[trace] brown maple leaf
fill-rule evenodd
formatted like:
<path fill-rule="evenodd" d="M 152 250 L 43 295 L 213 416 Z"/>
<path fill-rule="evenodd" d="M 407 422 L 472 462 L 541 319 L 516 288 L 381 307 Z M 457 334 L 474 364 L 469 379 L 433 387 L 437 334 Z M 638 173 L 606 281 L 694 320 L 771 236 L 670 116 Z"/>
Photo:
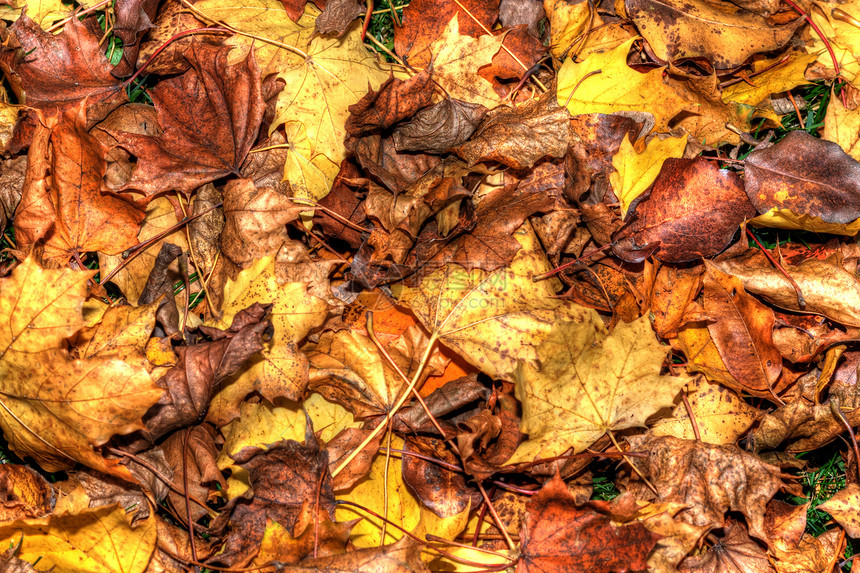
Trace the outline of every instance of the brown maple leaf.
<path fill-rule="evenodd" d="M 159 123 L 164 132 L 159 138 L 120 131 L 108 131 L 122 146 L 138 157 L 138 165 L 124 189 L 138 190 L 150 196 L 173 189 L 189 195 L 199 186 L 231 173 L 237 174 L 257 136 L 265 108 L 261 92 L 260 71 L 251 53 L 242 63 L 227 65 L 228 49 L 195 42 L 184 55 L 192 68 L 178 77 L 162 80 L 150 93 L 157 111 Z"/>

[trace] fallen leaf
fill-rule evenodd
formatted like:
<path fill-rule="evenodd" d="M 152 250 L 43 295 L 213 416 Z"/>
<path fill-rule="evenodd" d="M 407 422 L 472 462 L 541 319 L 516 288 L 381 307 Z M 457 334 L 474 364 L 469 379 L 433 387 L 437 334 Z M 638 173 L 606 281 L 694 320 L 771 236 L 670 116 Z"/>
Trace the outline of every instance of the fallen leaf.
<path fill-rule="evenodd" d="M 34 457 L 47 472 L 70 468 L 76 462 L 125 479 L 130 479 L 129 471 L 115 461 L 103 458 L 93 447 L 104 445 L 114 434 L 127 434 L 143 428 L 141 416 L 163 395 L 143 366 L 114 357 L 98 355 L 82 359 L 74 359 L 67 350 L 65 340 L 83 326 L 81 311 L 86 292 L 86 282 L 94 273 L 65 270 L 44 270 L 29 257 L 8 277 L 1 279 L 0 316 L 0 377 L 4 382 L 4 406 L 0 420 L 11 449 L 20 455 Z"/>
<path fill-rule="evenodd" d="M 774 51 L 784 46 L 791 38 L 802 21 L 798 18 L 793 22 L 783 25 L 773 25 L 764 17 L 739 8 L 719 6 L 699 0 L 688 2 L 665 0 L 654 6 L 642 0 L 625 0 L 624 5 L 626 11 L 659 60 L 671 62 L 689 58 L 703 58 L 709 61 L 718 69 L 729 69 L 740 65 L 756 53 Z"/>
<path fill-rule="evenodd" d="M 825 117 L 821 138 L 836 143 L 854 160 L 860 159 L 860 110 L 856 109 L 850 110 L 844 106 L 834 92 L 830 98 Z"/>
<path fill-rule="evenodd" d="M 328 0 L 322 12 L 317 18 L 315 22 L 315 29 L 319 34 L 326 35 L 332 34 L 339 38 L 343 36 L 347 28 L 356 18 L 364 13 L 361 6 L 357 0 Z"/>
<path fill-rule="evenodd" d="M 638 522 L 625 525 L 614 523 L 610 516 L 601 514 L 586 506 L 578 508 L 566 484 L 557 475 L 527 502 L 521 538 L 522 557 L 517 569 L 527 572 L 606 572 L 628 570 L 645 570 L 647 556 L 662 537 L 650 531 Z"/>
<path fill-rule="evenodd" d="M 56 494 L 52 487 L 41 474 L 26 466 L 15 464 L 3 464 L 0 468 L 0 498 L 2 502 L 0 509 L 0 516 L 3 522 L 9 522 L 17 519 L 36 518 L 42 517 L 53 512 L 56 501 Z"/>
<path fill-rule="evenodd" d="M 838 323 L 856 327 L 860 326 L 860 313 L 857 308 L 860 303 L 860 285 L 854 275 L 832 261 L 808 258 L 795 265 L 783 261 L 782 266 L 800 288 L 806 305 L 800 308 L 794 287 L 782 273 L 775 269 L 759 249 L 751 249 L 740 257 L 714 260 L 713 265 L 722 271 L 741 280 L 746 291 L 761 297 L 778 307 L 792 311 L 818 314 Z"/>
<path fill-rule="evenodd" d="M 437 53 L 431 47 L 450 25 L 452 18 L 458 18 L 461 23 L 461 33 L 474 39 L 488 34 L 485 32 L 492 27 L 498 16 L 499 1 L 493 0 L 466 0 L 459 4 L 429 0 L 417 0 L 415 4 L 410 4 L 403 12 L 403 26 L 394 28 L 394 51 L 402 57 L 406 56 L 411 66 L 426 67 Z"/>
<path fill-rule="evenodd" d="M 663 417 L 652 426 L 651 431 L 654 436 L 672 436 L 683 439 L 691 440 L 697 437 L 692 423 L 695 423 L 702 442 L 713 444 L 733 444 L 746 434 L 752 425 L 761 415 L 760 411 L 746 403 L 740 396 L 718 384 L 708 382 L 701 375 L 693 379 L 683 391 L 688 394 L 689 409 L 678 399 L 671 417 Z"/>
<path fill-rule="evenodd" d="M 860 520 L 858 520 L 858 504 L 860 504 L 860 485 L 853 483 L 849 483 L 846 487 L 838 492 L 832 497 L 817 507 L 822 511 L 827 511 L 845 530 L 849 537 L 856 538 L 860 535 Z"/>
<path fill-rule="evenodd" d="M 645 435 L 626 438 L 632 450 L 647 453 L 648 457 L 631 459 L 657 489 L 659 501 L 679 502 L 689 507 L 678 514 L 682 521 L 699 526 L 706 525 L 716 529 L 725 525 L 725 514 L 728 510 L 741 512 L 746 518 L 750 534 L 762 540 L 767 539 L 764 527 L 764 516 L 767 503 L 782 486 L 779 468 L 763 462 L 757 457 L 733 445 L 711 445 L 691 440 L 683 440 L 672 437 L 654 437 Z"/>
<path fill-rule="evenodd" d="M 768 217 L 762 221 L 768 226 L 853 235 L 860 215 L 860 164 L 848 155 L 835 143 L 818 139 L 802 131 L 793 131 L 772 147 L 751 152 L 744 163 L 745 187 L 750 200 L 759 212 Z"/>
<path fill-rule="evenodd" d="M 743 384 L 745 390 L 762 397 L 774 398 L 774 385 L 782 370 L 781 356 L 773 341 L 772 334 L 774 323 L 774 312 L 746 292 L 740 279 L 727 275 L 707 261 L 704 281 L 704 310 L 707 315 L 720 318 L 707 326 L 715 345 L 732 376 Z"/>
<path fill-rule="evenodd" d="M 144 573 L 156 546 L 156 529 L 154 516 L 134 528 L 129 525 L 122 507 L 111 505 L 74 514 L 54 515 L 38 519 L 30 519 L 7 522 L 0 526 L 0 543 L 11 547 L 20 545 L 15 553 L 24 560 L 60 571 L 121 571 L 129 573 Z"/>
<path fill-rule="evenodd" d="M 575 454 L 583 451 L 605 433 L 645 425 L 645 420 L 661 408 L 669 406 L 677 393 L 689 380 L 684 377 L 661 376 L 660 371 L 669 349 L 657 343 L 646 317 L 630 323 L 619 323 L 611 333 L 586 323 L 558 322 L 536 350 L 539 368 L 520 362 L 514 372 L 517 394 L 523 409 L 521 431 L 530 437 L 519 447 L 508 463 L 515 463 L 560 455 L 570 448 Z"/>
<path fill-rule="evenodd" d="M 743 221 L 754 215 L 754 210 L 743 191 L 741 179 L 733 172 L 719 168 L 709 160 L 700 157 L 695 159 L 666 159 L 649 195 L 638 203 L 635 210 L 636 217 L 614 235 L 613 253 L 630 262 L 639 262 L 652 254 L 660 261 L 677 263 L 712 257 L 727 247 Z"/>
<path fill-rule="evenodd" d="M 656 70 L 646 73 L 639 73 L 627 66 L 627 55 L 636 38 L 631 38 L 612 50 L 599 54 L 592 54 L 579 64 L 570 59 L 565 61 L 559 71 L 557 93 L 559 105 L 567 107 L 572 116 L 591 113 L 602 113 L 609 114 L 622 111 L 635 111 L 653 115 L 655 120 L 654 131 L 667 132 L 670 119 L 683 111 L 695 111 L 689 102 L 664 83 L 661 70 Z"/>
<path fill-rule="evenodd" d="M 227 65 L 227 48 L 198 43 L 191 46 L 185 56 L 192 68 L 180 76 L 161 81 L 150 93 L 157 110 L 159 123 L 164 132 L 160 137 L 153 137 L 112 130 L 108 131 L 123 147 L 138 157 L 137 167 L 125 188 L 137 190 L 151 196 L 174 188 L 189 196 L 198 186 L 231 173 L 237 173 L 257 136 L 264 108 L 260 86 L 259 68 L 251 56 L 239 64 Z"/>
<path fill-rule="evenodd" d="M 128 99 L 118 79 L 111 74 L 112 67 L 99 48 L 99 36 L 89 30 L 83 22 L 73 19 L 66 25 L 61 33 L 56 35 L 44 31 L 24 14 L 10 28 L 21 46 L 19 50 L 5 50 L 0 57 L 0 65 L 8 76 L 15 78 L 25 93 L 26 104 L 43 111 L 46 116 L 56 115 L 76 106 L 86 99 L 86 125 L 88 129 L 106 117 L 111 111 Z"/>
<path fill-rule="evenodd" d="M 518 360 L 533 361 L 537 359 L 537 348 L 548 334 L 555 322 L 562 319 L 588 324 L 595 328 L 602 322 L 594 311 L 556 298 L 552 283 L 547 281 L 533 282 L 532 277 L 550 270 L 550 265 L 538 248 L 537 239 L 528 225 L 524 224 L 513 235 L 522 246 L 510 265 L 489 273 L 476 269 L 470 272 L 456 264 L 449 264 L 427 276 L 418 287 L 403 289 L 400 301 L 412 309 L 423 325 L 444 344 L 456 351 L 472 365 L 494 378 L 512 381 L 511 375 Z"/>
<path fill-rule="evenodd" d="M 735 102 L 748 105 L 759 106 L 772 94 L 776 94 L 791 90 L 798 86 L 808 83 L 804 75 L 806 68 L 819 56 L 815 53 L 805 54 L 798 52 L 792 52 L 787 55 L 787 61 L 783 62 L 784 55 L 778 58 L 761 60 L 753 63 L 753 71 L 756 75 L 752 84 L 742 81 L 726 87 L 722 92 L 722 100 L 726 102 Z M 778 63 L 777 67 L 770 67 Z"/>
<path fill-rule="evenodd" d="M 660 172 L 666 159 L 682 157 L 687 142 L 685 137 L 669 137 L 664 139 L 656 138 L 652 139 L 641 153 L 637 153 L 629 139 L 625 137 L 621 141 L 620 147 L 612 159 L 612 165 L 615 171 L 610 174 L 610 183 L 616 196 L 621 203 L 621 213 L 622 219 L 626 218 L 628 211 L 638 197 L 642 195 L 653 182 Z"/>
<path fill-rule="evenodd" d="M 491 82 L 474 73 L 476 69 L 490 64 L 494 56 L 501 48 L 504 36 L 482 35 L 476 39 L 469 36 L 460 34 L 459 14 L 455 14 L 446 27 L 433 42 L 429 49 L 432 54 L 432 69 L 431 76 L 440 87 L 452 98 L 473 104 L 479 104 L 490 109 L 498 105 L 501 99 L 496 93 Z"/>
<path fill-rule="evenodd" d="M 555 96 L 551 91 L 539 98 L 527 102 L 511 111 L 503 111 L 493 116 L 482 124 L 476 133 L 465 143 L 453 150 L 471 165 L 483 161 L 497 161 L 516 170 L 530 169 L 536 162 L 545 157 L 562 158 L 566 153 L 570 137 L 568 121 L 569 113 L 555 101 Z"/>
<path fill-rule="evenodd" d="M 483 105 L 466 102 L 451 98 L 447 98 L 431 106 L 418 111 L 410 120 L 397 125 L 391 136 L 397 151 L 416 151 L 430 153 L 443 153 L 466 142 L 473 134 L 485 116 L 486 110 Z"/>
<path fill-rule="evenodd" d="M 688 558 L 681 563 L 679 570 L 685 573 L 726 573 L 730 572 L 747 573 L 774 573 L 775 569 L 771 565 L 765 550 L 750 538 L 744 526 L 739 522 L 732 520 L 727 523 L 724 535 L 702 555 Z"/>

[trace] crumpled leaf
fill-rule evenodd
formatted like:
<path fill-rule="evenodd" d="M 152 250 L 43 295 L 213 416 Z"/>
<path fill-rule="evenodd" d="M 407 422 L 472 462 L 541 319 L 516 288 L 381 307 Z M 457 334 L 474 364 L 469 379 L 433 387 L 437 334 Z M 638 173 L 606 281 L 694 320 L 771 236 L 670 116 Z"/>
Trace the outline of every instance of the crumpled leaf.
<path fill-rule="evenodd" d="M 257 136 L 265 105 L 262 99 L 259 68 L 251 55 L 240 64 L 227 65 L 227 48 L 195 43 L 184 54 L 192 68 L 180 76 L 163 80 L 149 92 L 155 105 L 163 135 L 154 137 L 112 130 L 108 131 L 122 146 L 138 157 L 137 167 L 124 188 L 138 190 L 150 196 L 172 189 L 189 195 L 200 185 L 231 173 L 237 173 Z"/>
<path fill-rule="evenodd" d="M 539 249 L 535 235 L 527 223 L 513 233 L 522 247 L 510 265 L 489 273 L 476 269 L 470 272 L 456 264 L 449 264 L 427 276 L 418 287 L 403 289 L 400 301 L 410 307 L 425 327 L 474 366 L 494 378 L 512 381 L 512 373 L 518 360 L 533 361 L 537 359 L 537 348 L 548 334 L 555 322 L 562 319 L 589 324 L 594 328 L 603 323 L 594 311 L 567 301 L 557 299 L 551 281 L 533 282 L 532 277 L 550 270 L 551 266 Z"/>
<path fill-rule="evenodd" d="M 767 503 L 782 486 L 779 468 L 763 462 L 757 457 L 733 445 L 711 445 L 691 440 L 683 440 L 672 437 L 655 437 L 646 435 L 627 438 L 632 450 L 647 453 L 649 457 L 630 459 L 651 482 L 659 493 L 658 500 L 681 503 L 689 507 L 677 514 L 682 521 L 699 526 L 705 525 L 715 528 L 724 527 L 725 514 L 728 510 L 741 512 L 746 518 L 750 533 L 761 540 L 767 539 L 764 523 L 764 515 Z"/>
<path fill-rule="evenodd" d="M 115 17 L 113 32 L 122 42 L 122 57 L 119 63 L 112 73 L 117 77 L 126 77 L 135 71 L 141 41 L 148 31 L 156 27 L 152 22 L 155 21 L 159 2 L 155 0 L 120 0 L 114 5 Z"/>
<path fill-rule="evenodd" d="M 350 113 L 345 125 L 347 132 L 352 136 L 360 136 L 375 130 L 387 129 L 402 121 L 411 117 L 417 112 L 432 103 L 433 86 L 429 73 L 423 71 L 407 80 L 401 80 L 392 75 L 376 90 L 371 90 L 357 102 L 348 108 Z"/>
<path fill-rule="evenodd" d="M 681 564 L 678 570 L 684 573 L 775 573 L 775 569 L 771 565 L 766 552 L 763 548 L 750 538 L 743 524 L 737 521 L 732 520 L 727 523 L 725 534 L 702 555 L 687 558 Z"/>
<path fill-rule="evenodd" d="M 798 52 L 794 52 L 789 55 L 788 61 L 775 67 L 771 67 L 777 62 L 781 61 L 783 56 L 773 59 L 764 59 L 753 63 L 753 71 L 757 72 L 753 84 L 742 81 L 726 87 L 722 92 L 721 97 L 723 101 L 756 106 L 763 105 L 766 99 L 771 95 L 791 90 L 798 86 L 808 83 L 804 75 L 804 70 L 819 56 L 813 53 L 805 54 Z"/>
<path fill-rule="evenodd" d="M 392 134 L 392 139 L 398 152 L 415 151 L 430 153 L 443 153 L 463 143 L 471 137 L 484 117 L 486 110 L 483 105 L 466 102 L 451 98 L 446 98 L 441 101 L 416 113 L 411 119 L 396 126 Z"/>
<path fill-rule="evenodd" d="M 688 58 L 705 58 L 718 69 L 729 69 L 740 65 L 756 53 L 774 51 L 785 45 L 802 22 L 801 17 L 785 25 L 772 25 L 765 17 L 732 6 L 716 5 L 700 0 L 663 0 L 658 5 L 643 0 L 624 0 L 625 9 L 641 34 L 648 42 L 656 57 L 666 63 Z"/>
<path fill-rule="evenodd" d="M 643 317 L 631 323 L 620 323 L 610 332 L 586 323 L 558 321 L 537 349 L 539 368 L 521 361 L 513 373 L 517 394 L 523 409 L 521 431 L 530 438 L 518 447 L 509 464 L 556 456 L 571 448 L 575 454 L 581 452 L 606 433 L 645 425 L 645 420 L 661 408 L 671 405 L 674 397 L 689 380 L 685 377 L 661 376 L 660 371 L 669 349 L 657 342 L 647 318 Z"/>
<path fill-rule="evenodd" d="M 565 156 L 571 137 L 568 112 L 556 102 L 555 94 L 551 90 L 537 99 L 529 101 L 511 111 L 503 111 L 493 116 L 481 125 L 475 135 L 454 150 L 472 166 L 480 161 L 497 161 L 517 170 L 529 169 L 539 160 L 547 156 L 558 158 Z"/>
<path fill-rule="evenodd" d="M 339 38 L 343 36 L 348 26 L 359 16 L 365 12 L 357 0 L 328 0 L 321 14 L 316 18 L 315 25 L 315 30 L 320 34 L 327 35 L 332 34 Z"/>

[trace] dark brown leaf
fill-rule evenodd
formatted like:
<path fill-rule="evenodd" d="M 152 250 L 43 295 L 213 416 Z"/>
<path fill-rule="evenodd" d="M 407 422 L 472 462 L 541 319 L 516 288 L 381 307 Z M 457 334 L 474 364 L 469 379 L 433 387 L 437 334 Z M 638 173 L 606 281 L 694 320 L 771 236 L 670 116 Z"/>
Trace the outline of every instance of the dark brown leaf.
<path fill-rule="evenodd" d="M 386 129 L 414 115 L 420 110 L 431 104 L 434 87 L 428 72 L 423 71 L 406 80 L 395 79 L 393 75 L 375 91 L 371 90 L 357 102 L 349 106 L 350 115 L 345 124 L 346 131 L 350 136 L 358 137 L 375 130 Z"/>
<path fill-rule="evenodd" d="M 44 31 L 24 13 L 9 29 L 15 34 L 21 47 L 17 50 L 6 49 L 0 56 L 0 66 L 14 83 L 19 83 L 24 92 L 27 105 L 42 110 L 45 116 L 56 115 L 76 106 L 86 98 L 86 127 L 90 128 L 127 99 L 119 80 L 111 74 L 111 66 L 99 47 L 100 38 L 76 18 L 71 19 L 60 34 L 55 35 Z"/>
<path fill-rule="evenodd" d="M 114 7 L 115 19 L 112 32 L 122 41 L 122 58 L 119 64 L 114 68 L 113 73 L 116 77 L 124 77 L 132 74 L 135 70 L 141 40 L 146 33 L 155 26 L 153 22 L 156 17 L 159 0 L 118 0 Z"/>
<path fill-rule="evenodd" d="M 626 261 L 639 262 L 652 254 L 659 260 L 665 262 L 685 262 L 714 256 L 727 247 L 742 221 L 755 215 L 755 211 L 744 193 L 742 181 L 735 173 L 719 168 L 716 163 L 703 158 L 666 160 L 648 196 L 636 206 L 634 219 L 614 236 L 613 252 Z"/>
<path fill-rule="evenodd" d="M 459 466 L 458 459 L 441 439 L 421 436 L 408 436 L 403 446 L 402 467 L 402 477 L 404 482 L 421 502 L 441 518 L 452 517 L 463 512 L 467 508 L 479 502 L 480 497 L 473 499 L 478 491 L 467 486 L 466 479 L 462 473 L 442 466 L 432 461 L 414 456 L 408 454 L 413 453 Z"/>
<path fill-rule="evenodd" d="M 416 113 L 412 119 L 397 126 L 391 135 L 398 152 L 412 151 L 441 154 L 467 141 L 474 133 L 487 111 L 483 105 L 447 98 Z"/>
<path fill-rule="evenodd" d="M 138 157 L 138 165 L 125 189 L 139 190 L 149 196 L 173 189 L 189 195 L 199 186 L 225 175 L 238 172 L 256 138 L 265 107 L 260 88 L 260 72 L 250 52 L 245 62 L 227 66 L 227 48 L 194 43 L 184 55 L 193 68 L 182 75 L 162 81 L 150 93 L 158 113 L 158 120 L 165 134 L 156 138 L 126 132 L 110 131 L 122 146 Z"/>
<path fill-rule="evenodd" d="M 744 165 L 746 191 L 751 202 L 760 213 L 766 213 L 773 209 L 786 209 L 796 214 L 816 217 L 827 223 L 846 224 L 860 218 L 860 164 L 843 151 L 838 144 L 814 137 L 802 130 L 790 131 L 787 136 L 778 143 L 769 148 L 753 151 L 747 158 Z"/>
<path fill-rule="evenodd" d="M 539 22 L 546 16 L 542 2 L 538 0 L 501 0 L 499 7 L 499 20 L 503 27 L 515 27 L 521 25 L 525 25 L 529 33 L 538 39 L 540 35 L 538 27 Z"/>

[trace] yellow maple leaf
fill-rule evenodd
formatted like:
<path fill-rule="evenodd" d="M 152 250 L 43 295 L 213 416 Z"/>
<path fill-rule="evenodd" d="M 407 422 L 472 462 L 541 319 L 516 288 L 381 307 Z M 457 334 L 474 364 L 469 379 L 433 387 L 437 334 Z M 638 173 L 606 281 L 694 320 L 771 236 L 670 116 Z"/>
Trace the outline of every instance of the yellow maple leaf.
<path fill-rule="evenodd" d="M 58 572 L 97 573 L 111 572 L 142 573 L 146 570 L 155 549 L 157 535 L 156 518 L 153 513 L 146 520 L 132 528 L 127 519 L 125 509 L 115 503 L 70 514 L 54 515 L 36 519 L 25 519 L 3 523 L 0 527 L 0 542 L 6 547 L 17 547 L 14 554 L 24 561 L 39 564 L 39 570 L 52 570 Z"/>
<path fill-rule="evenodd" d="M 532 361 L 537 358 L 536 349 L 559 319 L 585 324 L 590 328 L 602 328 L 602 322 L 594 310 L 555 297 L 556 289 L 552 281 L 533 281 L 531 278 L 552 269 L 530 225 L 526 223 L 513 234 L 522 247 L 510 265 L 490 273 L 477 269 L 470 272 L 455 264 L 449 264 L 426 277 L 418 287 L 402 289 L 401 302 L 409 306 L 426 328 L 437 335 L 440 341 L 453 349 L 473 365 L 493 378 L 511 380 L 511 374 L 517 360 Z"/>
<path fill-rule="evenodd" d="M 272 305 L 269 316 L 274 328 L 274 334 L 262 352 L 237 374 L 213 397 L 207 419 L 220 426 L 228 423 L 239 415 L 238 406 L 249 393 L 256 391 L 272 403 L 279 397 L 297 400 L 303 395 L 307 382 L 307 361 L 298 348 L 298 343 L 314 328 L 322 324 L 328 314 L 328 306 L 326 302 L 308 293 L 306 284 L 299 282 L 280 284 L 276 278 L 274 255 L 256 261 L 251 267 L 240 272 L 235 280 L 229 280 L 224 289 L 223 315 L 220 320 L 210 320 L 206 324 L 220 328 L 229 328 L 235 315 L 255 302 Z"/>
<path fill-rule="evenodd" d="M 855 87 L 860 87 L 860 60 L 858 56 L 860 52 L 860 30 L 852 23 L 833 16 L 833 10 L 838 9 L 856 19 L 860 14 L 860 1 L 852 0 L 846 3 L 818 1 L 816 9 L 810 11 L 810 17 L 828 40 L 840 69 L 840 76 L 848 81 Z M 817 54 L 816 64 L 830 73 L 834 72 L 833 58 L 817 33 L 812 32 L 807 47 L 808 52 Z"/>
<path fill-rule="evenodd" d="M 634 41 L 639 38 L 634 37 L 608 52 L 592 54 L 579 64 L 567 59 L 559 71 L 557 92 L 559 105 L 566 106 L 572 115 L 595 113 L 609 114 L 621 111 L 634 111 L 650 113 L 655 117 L 655 131 L 667 132 L 669 121 L 682 110 L 695 111 L 695 106 L 662 81 L 662 68 L 642 74 L 627 66 L 627 55 Z"/>
<path fill-rule="evenodd" d="M 478 68 L 490 64 L 494 56 L 501 48 L 505 35 L 483 35 L 476 39 L 459 33 L 458 14 L 455 14 L 442 35 L 430 48 L 433 55 L 432 64 L 432 76 L 450 97 L 464 101 L 483 105 L 489 109 L 500 105 L 501 99 L 493 89 L 492 83 L 477 74 Z"/>
<path fill-rule="evenodd" d="M 637 153 L 627 137 L 622 140 L 620 148 L 613 158 L 612 163 L 615 170 L 610 176 L 610 183 L 615 194 L 621 203 L 621 215 L 625 218 L 632 202 L 642 194 L 653 182 L 659 173 L 665 160 L 669 158 L 681 158 L 688 142 L 686 137 L 669 137 L 662 139 L 656 137 L 652 139 L 641 153 Z"/>
<path fill-rule="evenodd" d="M 79 462 L 103 472 L 132 479 L 126 468 L 102 457 L 93 448 L 108 441 L 113 435 L 130 433 L 144 428 L 141 418 L 164 392 L 152 382 L 140 344 L 136 346 L 127 338 L 112 346 L 104 336 L 98 339 L 104 343 L 76 359 L 66 349 L 66 340 L 83 326 L 82 306 L 86 293 L 86 282 L 95 273 L 66 270 L 44 270 L 29 257 L 0 282 L 0 426 L 12 449 L 19 455 L 33 457 L 48 471 L 67 469 Z"/>
<path fill-rule="evenodd" d="M 675 395 L 689 381 L 689 377 L 660 376 L 660 369 L 670 349 L 657 341 L 647 317 L 642 317 L 631 323 L 619 323 L 611 333 L 582 323 L 558 322 L 538 349 L 540 368 L 528 363 L 520 362 L 514 373 L 517 398 L 521 401 L 523 410 L 521 429 L 530 438 L 519 446 L 509 463 L 531 461 L 536 458 L 558 456 L 570 448 L 575 453 L 583 451 L 607 432 L 643 426 L 646 419 L 661 408 L 672 406 Z"/>

